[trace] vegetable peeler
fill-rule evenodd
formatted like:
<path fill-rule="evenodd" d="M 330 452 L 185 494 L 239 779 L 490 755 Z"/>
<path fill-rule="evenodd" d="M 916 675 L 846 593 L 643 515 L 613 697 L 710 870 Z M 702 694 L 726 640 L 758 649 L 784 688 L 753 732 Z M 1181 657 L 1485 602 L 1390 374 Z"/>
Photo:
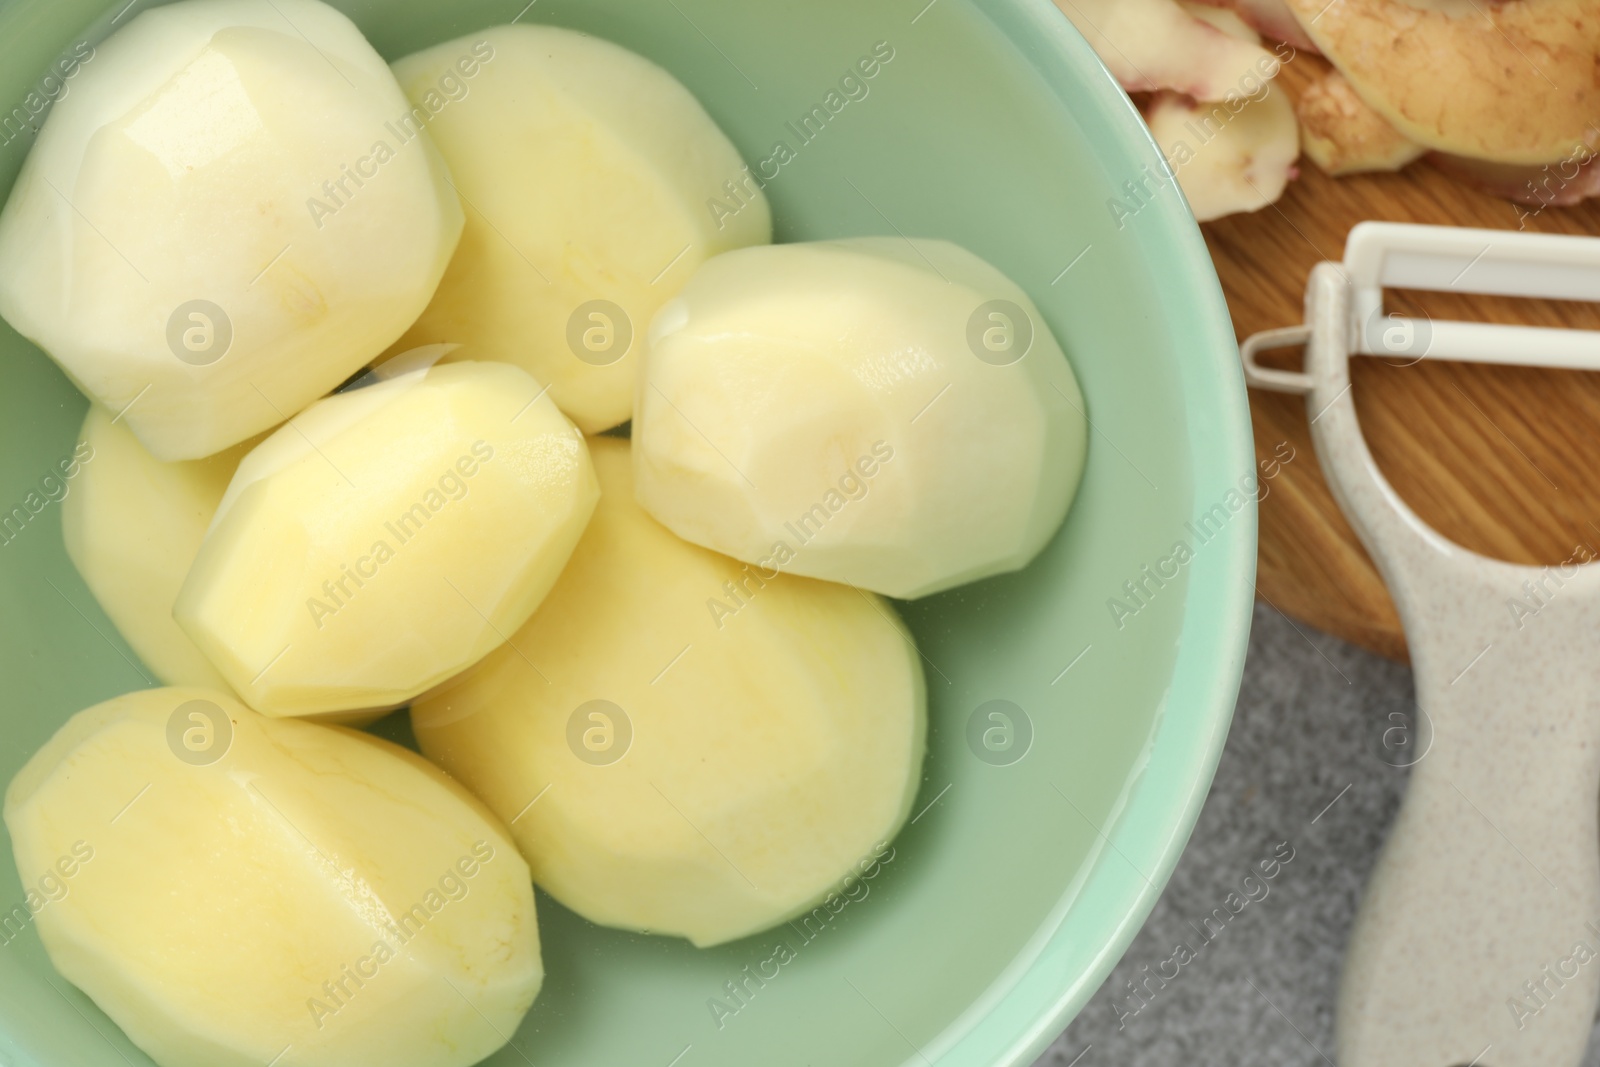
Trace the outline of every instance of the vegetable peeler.
<path fill-rule="evenodd" d="M 1396 603 L 1411 653 L 1422 733 L 1406 796 L 1364 893 L 1347 950 L 1335 1013 L 1339 1067 L 1556 1067 L 1581 1062 L 1600 994 L 1600 566 L 1577 560 L 1540 568 L 1489 559 L 1456 545 L 1428 526 L 1401 500 L 1378 469 L 1363 437 L 1350 387 L 1349 362 L 1353 356 L 1482 362 L 1600 371 L 1600 331 L 1440 321 L 1384 313 L 1385 287 L 1600 302 L 1600 239 L 1367 221 L 1350 231 L 1342 263 L 1320 262 L 1308 278 L 1305 325 L 1256 333 L 1240 345 L 1246 380 L 1252 387 L 1305 395 L 1315 449 L 1333 495 L 1374 560 Z M 1260 351 L 1305 344 L 1302 371 L 1262 367 Z"/>

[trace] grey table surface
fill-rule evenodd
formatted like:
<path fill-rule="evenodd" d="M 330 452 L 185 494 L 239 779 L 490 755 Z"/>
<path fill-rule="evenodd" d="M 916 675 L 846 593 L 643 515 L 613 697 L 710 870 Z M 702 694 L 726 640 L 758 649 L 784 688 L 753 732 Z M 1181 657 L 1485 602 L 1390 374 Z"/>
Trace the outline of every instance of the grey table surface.
<path fill-rule="evenodd" d="M 1333 1067 L 1335 1001 L 1344 946 L 1363 887 L 1401 798 L 1416 742 L 1410 670 L 1306 627 L 1258 603 L 1238 706 L 1217 775 L 1188 846 L 1148 921 L 1105 983 L 1035 1067 Z M 1292 853 L 1270 879 L 1262 878 L 1260 863 Z M 1592 1037 L 1583 1067 L 1600 1067 L 1600 1043 Z"/>

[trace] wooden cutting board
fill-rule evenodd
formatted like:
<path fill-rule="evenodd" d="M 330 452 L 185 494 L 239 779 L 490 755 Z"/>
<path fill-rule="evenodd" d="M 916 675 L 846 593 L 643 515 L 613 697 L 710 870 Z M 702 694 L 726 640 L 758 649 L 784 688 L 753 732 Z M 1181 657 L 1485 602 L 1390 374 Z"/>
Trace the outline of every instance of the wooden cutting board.
<path fill-rule="evenodd" d="M 1386 478 L 1422 519 L 1465 548 L 1512 562 L 1545 565 L 1568 560 L 1581 547 L 1600 557 L 1600 374 L 1430 362 L 1402 368 L 1365 357 L 1352 361 L 1353 396 L 1365 436 Z M 1341 259 L 1349 228 L 1367 218 L 1514 230 L 1600 235 L 1600 201 L 1520 217 L 1529 210 L 1475 191 L 1418 162 L 1400 173 L 1331 179 L 1303 158 L 1300 176 L 1277 204 L 1253 214 L 1229 217 L 1203 226 L 1240 338 L 1262 329 L 1302 322 L 1305 279 L 1315 262 Z M 1258 596 L 1289 615 L 1386 656 L 1405 658 L 1405 640 L 1385 586 L 1329 493 L 1311 446 L 1303 398 L 1251 390 L 1257 457 L 1294 453 L 1267 484 L 1261 505 Z M 1600 329 L 1600 305 L 1447 294 L 1399 294 L 1390 297 L 1390 310 L 1442 318 Z M 1301 54 L 1285 65 L 1278 79 L 1293 96 L 1328 68 L 1320 58 Z M 1266 360 L 1277 365 L 1298 366 L 1298 352 Z"/>

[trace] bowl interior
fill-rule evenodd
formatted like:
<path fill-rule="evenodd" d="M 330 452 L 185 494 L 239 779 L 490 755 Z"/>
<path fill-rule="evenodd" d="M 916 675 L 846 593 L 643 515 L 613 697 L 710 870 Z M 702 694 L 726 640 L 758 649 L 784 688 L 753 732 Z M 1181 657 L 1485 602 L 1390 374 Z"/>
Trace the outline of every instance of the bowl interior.
<path fill-rule="evenodd" d="M 816 0 L 779 6 L 726 0 L 536 0 L 519 14 L 524 0 L 337 0 L 387 58 L 517 17 L 590 30 L 653 58 L 686 82 L 751 161 L 770 158 L 780 141 L 793 153 L 767 187 L 780 240 L 893 233 L 953 239 L 995 263 L 1029 291 L 1075 364 L 1094 426 L 1081 492 L 1062 533 L 1028 571 L 901 606 L 924 654 L 930 699 L 930 750 L 916 816 L 865 891 L 823 922 L 797 923 L 717 949 L 593 927 L 543 895 L 538 900 L 548 982 L 514 1042 L 488 1062 L 505 1065 L 818 1063 L 880 1067 L 907 1062 L 970 1065 L 1025 1062 L 1097 985 L 1153 902 L 1205 792 L 1237 686 L 1254 550 L 1253 499 L 1202 544 L 1185 525 L 1253 469 L 1243 395 L 1221 299 L 1193 223 L 1169 186 L 1119 223 L 1107 204 L 1161 164 L 1127 104 L 1062 18 L 1042 2 Z M 8 778 L 75 710 L 153 681 L 98 608 L 62 551 L 58 508 L 49 503 L 0 549 L 0 780 Z M 100 1065 L 149 1062 L 87 999 L 53 973 L 32 928 L 0 932 L 0 1063 Z M 40 351 L 0 324 L 0 510 L 22 502 L 74 441 L 86 402 Z M 0 102 L 21 101 L 56 54 L 105 35 L 127 1 L 0 2 Z M 1015 704 L 1024 755 L 1005 765 L 978 758 L 968 736 L 974 713 L 995 699 Z M 894 57 L 808 142 L 795 127 L 879 41 Z M 1122 590 L 1183 539 L 1194 560 L 1137 603 Z M 0 189 L 8 188 L 32 139 L 0 132 Z M 4 841 L 0 909 L 24 899 Z M 403 714 L 377 729 L 405 738 Z M 1139 610 L 1115 617 L 1110 597 Z"/>

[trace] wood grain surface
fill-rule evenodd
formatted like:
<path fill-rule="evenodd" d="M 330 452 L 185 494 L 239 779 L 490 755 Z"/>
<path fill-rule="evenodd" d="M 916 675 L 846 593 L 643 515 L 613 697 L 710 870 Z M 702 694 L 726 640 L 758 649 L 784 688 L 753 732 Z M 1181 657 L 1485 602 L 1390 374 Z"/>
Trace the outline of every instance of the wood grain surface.
<path fill-rule="evenodd" d="M 1353 393 L 1362 429 L 1384 475 L 1419 516 L 1442 534 L 1469 549 L 1508 561 L 1541 565 L 1567 560 L 1581 544 L 1600 555 L 1600 374 L 1433 362 L 1403 367 L 1364 357 L 1352 362 Z M 1537 212 L 1488 196 L 1417 162 L 1401 173 L 1331 178 L 1302 158 L 1300 176 L 1278 203 L 1253 214 L 1228 217 L 1202 226 L 1224 289 L 1238 336 L 1303 321 L 1303 293 L 1310 268 L 1321 260 L 1340 260 L 1350 227 L 1369 219 L 1600 236 L 1600 201 Z M 1303 398 L 1251 390 L 1257 456 L 1266 460 L 1287 441 L 1295 455 L 1267 485 L 1260 509 L 1259 596 L 1284 612 L 1329 633 L 1394 658 L 1405 658 L 1405 643 L 1395 609 L 1376 570 L 1334 502 L 1312 450 Z M 1509 322 L 1600 329 L 1600 305 L 1487 297 L 1454 293 L 1391 293 L 1387 308 L 1444 319 Z M 1293 95 L 1328 68 L 1320 57 L 1299 55 L 1285 65 L 1277 80 Z M 1298 351 L 1265 358 L 1273 365 L 1298 366 Z"/>

